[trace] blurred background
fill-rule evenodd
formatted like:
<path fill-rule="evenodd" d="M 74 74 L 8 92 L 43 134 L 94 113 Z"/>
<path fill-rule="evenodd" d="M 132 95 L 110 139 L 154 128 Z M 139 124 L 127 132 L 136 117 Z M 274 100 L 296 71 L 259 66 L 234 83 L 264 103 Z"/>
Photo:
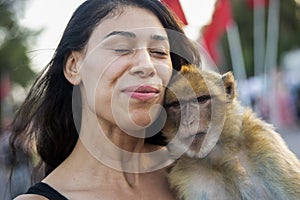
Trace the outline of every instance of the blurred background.
<path fill-rule="evenodd" d="M 273 124 L 285 140 L 293 152 L 300 158 L 300 7 L 300 0 L 203 0 L 199 1 L 189 0 L 161 0 L 170 7 L 184 24 L 187 35 L 199 46 L 203 59 L 202 68 L 215 70 L 220 72 L 233 71 L 238 83 L 239 99 L 246 106 L 250 106 L 257 112 L 258 116 Z M 0 111 L 1 130 L 0 135 L 0 198 L 6 191 L 4 186 L 8 180 L 11 156 L 8 146 L 8 140 L 9 130 L 7 126 L 11 121 L 16 110 L 25 97 L 28 90 L 37 73 L 50 61 L 64 29 L 74 10 L 84 0 L 23 0 L 19 1 L 11 0 L 0 0 L 0 98 L 1 102 Z M 18 163 L 17 172 L 12 178 L 14 182 L 12 196 L 23 192 L 30 185 L 28 170 L 25 165 L 28 161 L 24 153 L 24 160 Z M 7 195 L 6 199 L 12 199 Z"/>

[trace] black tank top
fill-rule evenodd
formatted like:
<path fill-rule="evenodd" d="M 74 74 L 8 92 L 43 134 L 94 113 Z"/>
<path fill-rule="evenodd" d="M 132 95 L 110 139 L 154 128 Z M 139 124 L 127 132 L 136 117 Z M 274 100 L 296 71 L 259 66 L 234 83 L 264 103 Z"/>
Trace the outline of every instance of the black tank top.
<path fill-rule="evenodd" d="M 42 182 L 39 182 L 29 188 L 27 192 L 24 194 L 33 194 L 40 195 L 47 198 L 51 200 L 67 200 L 67 198 L 65 197 L 53 188 L 47 184 Z"/>

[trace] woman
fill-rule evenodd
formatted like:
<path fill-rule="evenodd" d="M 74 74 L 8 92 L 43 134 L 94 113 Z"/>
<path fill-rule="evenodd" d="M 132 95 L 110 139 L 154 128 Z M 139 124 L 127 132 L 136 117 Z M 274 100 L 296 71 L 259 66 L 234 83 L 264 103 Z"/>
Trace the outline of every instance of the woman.
<path fill-rule="evenodd" d="M 36 80 L 23 104 L 16 115 L 12 125 L 13 131 L 11 142 L 14 148 L 24 141 L 35 148 L 41 160 L 42 168 L 44 172 L 42 181 L 29 189 L 27 193 L 16 198 L 17 200 L 28 199 L 161 199 L 175 199 L 174 195 L 168 186 L 166 176 L 166 168 L 171 162 L 168 158 L 163 139 L 159 134 L 158 124 L 154 121 L 160 114 L 165 88 L 171 77 L 174 70 L 178 71 L 182 65 L 191 63 L 199 65 L 199 56 L 197 51 L 184 34 L 182 26 L 167 8 L 157 0 L 87 0 L 75 11 L 66 28 L 52 60 Z"/>

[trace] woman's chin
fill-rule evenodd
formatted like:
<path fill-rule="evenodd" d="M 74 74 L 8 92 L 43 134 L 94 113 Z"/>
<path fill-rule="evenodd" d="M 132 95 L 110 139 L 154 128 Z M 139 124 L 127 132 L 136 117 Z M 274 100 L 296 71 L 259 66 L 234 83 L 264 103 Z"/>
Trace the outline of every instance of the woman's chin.
<path fill-rule="evenodd" d="M 131 127 L 134 130 L 144 130 L 152 124 L 152 120 L 148 117 L 147 118 L 145 117 L 139 117 L 141 118 L 133 119 Z"/>
<path fill-rule="evenodd" d="M 145 132 L 146 128 L 150 126 L 152 123 L 150 118 L 146 119 L 141 117 L 138 119 L 124 120 L 120 123 L 117 123 L 117 126 L 123 131 L 129 135 L 133 136 L 134 137 L 141 138 L 145 138 Z"/>
<path fill-rule="evenodd" d="M 150 126 L 154 121 L 157 117 L 157 114 L 154 114 L 149 111 L 150 110 L 144 110 L 146 111 L 134 112 L 131 115 L 131 122 L 135 127 L 140 129 L 144 129 Z"/>

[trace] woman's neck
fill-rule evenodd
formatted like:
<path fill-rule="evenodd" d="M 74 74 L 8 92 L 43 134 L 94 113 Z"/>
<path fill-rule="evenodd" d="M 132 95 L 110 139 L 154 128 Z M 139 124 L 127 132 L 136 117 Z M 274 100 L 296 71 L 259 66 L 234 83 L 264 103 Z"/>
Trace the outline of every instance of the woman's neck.
<path fill-rule="evenodd" d="M 82 181 L 83 176 L 87 181 L 93 179 L 99 179 L 95 182 L 102 183 L 104 181 L 109 184 L 110 180 L 112 185 L 114 184 L 127 185 L 123 183 L 128 183 L 128 186 L 132 186 L 138 183 L 138 173 L 127 173 L 124 169 L 124 171 L 115 168 L 128 168 L 128 166 L 123 166 L 131 162 L 123 158 L 124 162 L 116 162 L 120 160 L 116 160 L 115 162 L 110 161 L 111 157 L 105 159 L 103 155 L 100 160 L 90 152 L 79 139 L 73 151 L 69 157 L 65 161 L 62 166 L 66 171 L 70 170 L 74 170 L 72 174 L 77 174 L 81 181 Z M 117 156 L 121 158 L 121 155 Z"/>
<path fill-rule="evenodd" d="M 69 198 L 87 194 L 97 194 L 102 197 L 113 198 L 110 196 L 127 196 L 128 198 L 123 199 L 140 199 L 141 196 L 146 197 L 153 195 L 155 195 L 147 190 L 153 188 L 154 191 L 160 191 L 164 192 L 169 190 L 166 180 L 166 174 L 165 169 L 163 169 L 147 173 L 132 173 L 116 170 L 104 164 L 93 157 L 79 140 L 70 156 L 47 177 L 43 181 L 47 183 Z M 140 197 L 138 198 L 132 198 L 134 197 Z"/>
<path fill-rule="evenodd" d="M 148 168 L 157 165 L 158 161 L 154 161 L 158 157 L 160 165 L 162 158 L 167 157 L 167 151 L 165 148 L 159 156 L 155 156 L 155 158 L 148 156 L 147 152 L 151 152 L 162 148 L 158 146 L 151 146 L 144 143 L 144 137 L 134 137 L 126 133 L 117 126 L 102 119 L 95 117 L 94 113 L 82 111 L 82 119 L 81 128 L 78 141 L 74 148 L 72 153 L 68 157 L 54 172 L 60 174 L 55 177 L 65 176 L 64 173 L 69 174 L 76 174 L 71 179 L 81 185 L 87 184 L 89 180 L 99 179 L 99 181 L 92 181 L 95 183 L 101 183 L 111 181 L 113 185 L 118 184 L 131 187 L 138 185 L 141 173 L 139 172 L 146 172 Z M 144 134 L 143 130 L 140 134 Z"/>

